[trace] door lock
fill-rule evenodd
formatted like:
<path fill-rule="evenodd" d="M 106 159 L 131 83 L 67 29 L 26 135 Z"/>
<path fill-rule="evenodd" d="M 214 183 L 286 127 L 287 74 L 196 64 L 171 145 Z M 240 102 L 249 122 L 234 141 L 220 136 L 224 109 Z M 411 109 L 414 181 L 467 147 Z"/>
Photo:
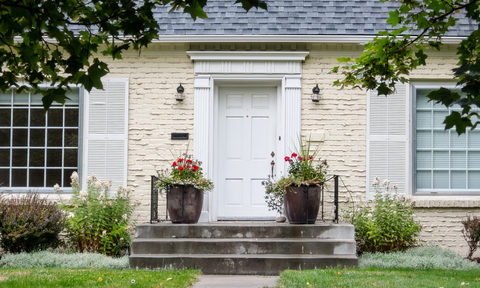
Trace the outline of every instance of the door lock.
<path fill-rule="evenodd" d="M 270 155 L 271 155 L 272 159 L 275 155 L 274 151 L 273 150 Z"/>

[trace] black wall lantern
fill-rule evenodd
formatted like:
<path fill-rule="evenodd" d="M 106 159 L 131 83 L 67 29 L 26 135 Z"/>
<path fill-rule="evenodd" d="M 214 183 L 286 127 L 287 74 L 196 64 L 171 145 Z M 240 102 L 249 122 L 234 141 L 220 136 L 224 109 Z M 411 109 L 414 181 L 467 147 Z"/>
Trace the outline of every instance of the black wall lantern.
<path fill-rule="evenodd" d="M 319 89 L 318 84 L 316 84 L 316 85 L 312 90 L 312 102 L 319 102 L 320 98 L 320 87 Z"/>
<path fill-rule="evenodd" d="M 183 101 L 185 96 L 184 95 L 184 87 L 180 84 L 177 88 L 176 101 L 181 101 L 179 102 Z"/>

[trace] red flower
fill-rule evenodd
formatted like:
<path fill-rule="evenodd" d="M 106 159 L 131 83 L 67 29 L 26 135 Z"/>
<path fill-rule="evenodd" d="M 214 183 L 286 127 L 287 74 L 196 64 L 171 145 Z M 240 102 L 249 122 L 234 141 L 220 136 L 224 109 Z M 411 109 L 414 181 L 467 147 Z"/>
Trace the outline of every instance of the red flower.
<path fill-rule="evenodd" d="M 288 161 L 290 161 L 290 157 L 286 156 L 285 156 L 284 160 L 287 162 Z"/>
<path fill-rule="evenodd" d="M 181 162 L 185 159 L 181 158 L 180 158 L 176 161 L 179 162 Z"/>
<path fill-rule="evenodd" d="M 192 160 L 188 159 L 190 160 L 185 161 L 188 163 L 192 163 Z"/>
<path fill-rule="evenodd" d="M 291 157 L 293 158 L 297 157 L 297 155 L 294 151 L 294 153 L 292 153 Z"/>
<path fill-rule="evenodd" d="M 173 167 L 176 167 L 177 165 L 176 161 L 175 163 L 174 161 L 172 164 Z"/>
<path fill-rule="evenodd" d="M 186 168 L 191 168 L 191 166 L 189 165 L 187 165 Z"/>
<path fill-rule="evenodd" d="M 305 158 L 301 156 L 299 156 L 298 159 L 300 162 L 305 161 Z"/>
<path fill-rule="evenodd" d="M 198 166 L 194 165 L 192 166 L 194 170 L 198 170 L 200 168 Z"/>
<path fill-rule="evenodd" d="M 310 155 L 309 158 L 309 160 L 313 160 L 313 156 Z"/>
<path fill-rule="evenodd" d="M 184 170 L 184 167 L 180 166 L 179 168 L 178 166 L 178 170 Z"/>

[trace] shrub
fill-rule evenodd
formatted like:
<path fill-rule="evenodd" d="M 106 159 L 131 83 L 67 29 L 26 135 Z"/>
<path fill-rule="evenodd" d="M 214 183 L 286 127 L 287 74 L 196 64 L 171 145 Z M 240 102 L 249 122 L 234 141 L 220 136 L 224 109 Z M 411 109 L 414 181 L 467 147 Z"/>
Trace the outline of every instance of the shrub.
<path fill-rule="evenodd" d="M 44 251 L 39 252 L 12 254 L 5 254 L 0 261 L 0 267 L 38 268 L 45 268 L 49 267 L 62 268 L 100 268 L 123 269 L 129 267 L 128 256 L 118 258 L 114 258 L 104 255 L 96 253 L 75 253 L 69 254 Z"/>
<path fill-rule="evenodd" d="M 422 247 L 415 247 L 402 252 L 382 253 L 365 253 L 359 257 L 359 268 L 368 268 L 372 267 L 379 268 L 391 268 L 395 269 L 399 268 L 420 269 L 440 269 L 461 270 L 480 269 L 480 265 L 465 259 L 453 251 L 444 248 L 433 246 L 426 246 Z"/>
<path fill-rule="evenodd" d="M 357 250 L 359 254 L 366 252 L 383 252 L 402 251 L 415 245 L 417 237 L 421 228 L 419 224 L 414 221 L 413 216 L 413 210 L 408 200 L 398 194 L 395 187 L 391 190 L 389 181 L 385 179 L 383 190 L 379 188 L 378 179 L 377 177 L 375 184 L 377 191 L 373 201 L 353 211 L 352 220 L 355 227 L 355 236 L 357 243 Z"/>
<path fill-rule="evenodd" d="M 111 181 L 99 181 L 94 175 L 87 178 L 87 190 L 80 190 L 78 180 L 78 175 L 75 171 L 71 177 L 72 182 L 73 194 L 71 202 L 63 207 L 68 212 L 66 224 L 67 237 L 72 248 L 76 251 L 98 252 L 103 254 L 119 256 L 123 254 L 130 241 L 130 230 L 129 221 L 133 211 L 133 207 L 130 202 L 129 189 L 120 186 L 115 196 L 110 191 Z"/>
<path fill-rule="evenodd" d="M 476 216 L 470 217 L 472 216 L 468 216 L 467 219 L 463 220 L 462 223 L 464 227 L 462 230 L 463 235 L 469 247 L 469 253 L 467 257 L 468 259 L 473 260 L 472 258 L 474 253 L 477 249 L 479 244 L 480 244 L 480 218 Z"/>
<path fill-rule="evenodd" d="M 0 197 L 0 233 L 1 237 L 0 242 L 1 247 L 6 251 L 15 253 L 24 251 L 27 252 L 57 247 L 61 242 L 58 234 L 64 229 L 64 217 L 62 212 L 56 203 L 47 201 L 47 199 L 39 197 L 38 194 L 28 194 L 24 196 L 12 198 Z"/>

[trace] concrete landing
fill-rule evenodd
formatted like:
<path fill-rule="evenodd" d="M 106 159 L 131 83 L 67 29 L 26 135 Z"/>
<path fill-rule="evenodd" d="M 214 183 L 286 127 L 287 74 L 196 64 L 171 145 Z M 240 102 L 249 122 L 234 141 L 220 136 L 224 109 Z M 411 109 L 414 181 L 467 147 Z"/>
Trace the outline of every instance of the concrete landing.
<path fill-rule="evenodd" d="M 278 276 L 261 276 L 227 275 L 201 275 L 198 282 L 193 285 L 192 288 L 253 288 L 275 287 L 279 278 Z"/>

